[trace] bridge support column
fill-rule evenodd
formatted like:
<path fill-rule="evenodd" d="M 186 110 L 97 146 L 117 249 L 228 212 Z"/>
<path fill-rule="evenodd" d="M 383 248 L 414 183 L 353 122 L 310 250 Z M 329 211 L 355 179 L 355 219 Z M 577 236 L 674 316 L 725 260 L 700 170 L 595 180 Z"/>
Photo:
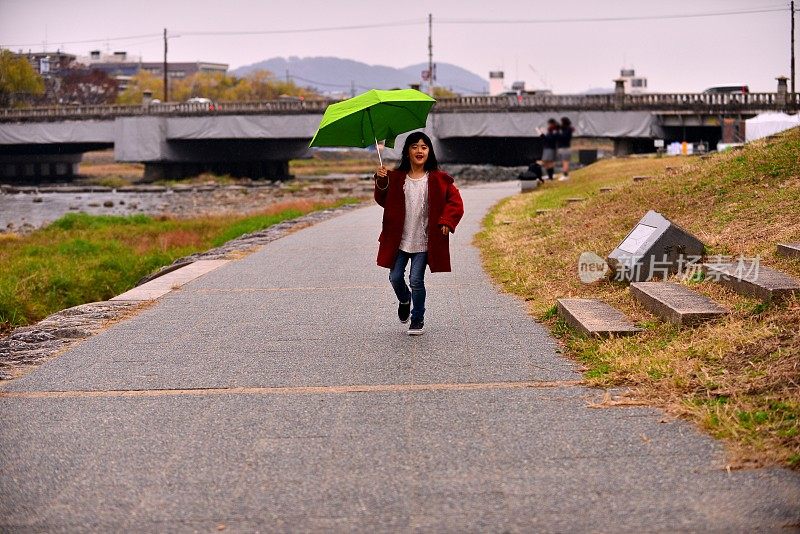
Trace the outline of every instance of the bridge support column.
<path fill-rule="evenodd" d="M 285 180 L 290 179 L 288 161 L 280 160 L 264 160 L 260 161 L 236 161 L 214 162 L 145 162 L 144 181 L 171 180 L 192 177 L 206 172 L 219 175 L 229 175 L 235 177 L 244 177 L 256 180 Z"/>
<path fill-rule="evenodd" d="M 624 83 L 625 79 L 614 79 L 615 84 L 614 99 L 614 105 L 616 109 L 622 109 L 624 105 L 625 101 L 625 87 Z"/>
<path fill-rule="evenodd" d="M 632 154 L 634 152 L 633 145 L 633 140 L 628 138 L 616 138 L 613 140 L 614 146 L 614 156 L 624 156 Z"/>
<path fill-rule="evenodd" d="M 82 158 L 82 154 L 42 154 L 30 155 L 17 154 L 13 155 L 0 155 L 0 180 L 6 183 L 38 183 L 50 181 L 64 181 L 72 178 L 79 172 L 79 164 Z"/>
<path fill-rule="evenodd" d="M 776 99 L 775 103 L 782 109 L 787 108 L 788 100 L 788 89 L 787 82 L 788 78 L 784 76 L 780 76 L 776 78 L 778 83 L 777 86 Z"/>

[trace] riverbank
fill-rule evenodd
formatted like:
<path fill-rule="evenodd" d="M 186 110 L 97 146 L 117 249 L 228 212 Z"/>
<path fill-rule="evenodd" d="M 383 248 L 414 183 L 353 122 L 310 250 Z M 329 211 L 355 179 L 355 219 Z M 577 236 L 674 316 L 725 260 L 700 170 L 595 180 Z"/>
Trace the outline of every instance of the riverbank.
<path fill-rule="evenodd" d="M 618 245 L 646 211 L 655 209 L 705 242 L 708 254 L 760 258 L 761 264 L 800 278 L 800 262 L 776 254 L 776 243 L 795 241 L 800 232 L 800 129 L 747 145 L 742 150 L 700 158 L 634 158 L 603 161 L 574 173 L 568 182 L 548 183 L 533 192 L 514 196 L 496 206 L 485 220 L 485 229 L 478 239 L 487 271 L 508 291 L 526 300 L 530 313 L 547 324 L 565 344 L 567 354 L 584 364 L 587 383 L 600 387 L 626 387 L 628 396 L 609 400 L 608 407 L 618 403 L 653 404 L 687 418 L 730 445 L 732 467 L 775 463 L 800 469 L 800 298 L 768 304 L 738 294 L 702 277 L 673 280 L 713 299 L 731 312 L 726 318 L 694 327 L 677 327 L 657 320 L 633 300 L 626 285 L 605 279 L 593 284 L 582 284 L 577 273 L 578 257 L 587 250 L 605 256 Z M 555 301 L 562 297 L 598 298 L 621 310 L 644 330 L 634 337 L 604 339 L 587 338 L 572 331 L 556 314 Z M 650 177 L 634 182 L 636 175 Z"/>
<path fill-rule="evenodd" d="M 7 234 L 0 236 L 0 264 L 4 265 L 0 283 L 0 333 L 7 333 L 12 327 L 34 323 L 56 311 L 90 302 L 104 301 L 135 286 L 140 279 L 180 258 L 220 246 L 231 240 L 313 212 L 360 202 L 358 198 L 342 198 L 335 200 L 296 199 L 275 204 L 255 214 L 208 216 L 184 219 L 151 217 L 143 214 L 124 216 L 103 215 L 95 216 L 82 213 L 67 214 L 48 226 L 25 235 Z"/>
<path fill-rule="evenodd" d="M 140 164 L 114 163 L 112 151 L 88 152 L 81 167 L 82 174 L 69 183 L 28 185 L 0 185 L 0 234 L 28 234 L 69 213 L 122 216 L 137 215 L 183 219 L 208 216 L 212 217 L 255 213 L 277 203 L 291 200 L 334 201 L 345 197 L 368 198 L 372 195 L 372 173 L 377 165 L 369 151 L 337 151 L 316 153 L 314 158 L 290 161 L 290 169 L 297 177 L 289 181 L 269 181 L 205 174 L 186 179 L 143 183 L 144 166 Z M 459 185 L 514 179 L 524 168 L 510 168 L 487 165 L 444 165 L 443 169 L 453 175 Z"/>
<path fill-rule="evenodd" d="M 214 182 L 193 182 L 171 185 L 126 185 L 115 188 L 86 184 L 23 186 L 0 186 L 0 233 L 27 234 L 52 222 L 69 213 L 84 213 L 92 215 L 112 215 L 117 216 L 140 215 L 186 219 L 206 216 L 213 217 L 254 213 L 279 203 L 296 200 L 328 202 L 347 197 L 369 197 L 372 192 L 372 181 L 348 177 L 334 180 L 308 180 L 288 182 L 244 183 L 226 185 Z"/>

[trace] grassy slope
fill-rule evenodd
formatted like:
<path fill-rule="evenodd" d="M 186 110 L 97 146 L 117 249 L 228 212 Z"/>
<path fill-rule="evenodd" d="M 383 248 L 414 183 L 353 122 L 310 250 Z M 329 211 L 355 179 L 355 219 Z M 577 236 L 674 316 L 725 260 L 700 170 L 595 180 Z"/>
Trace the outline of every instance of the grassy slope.
<path fill-rule="evenodd" d="M 585 286 L 577 277 L 577 260 L 582 251 L 593 251 L 603 256 L 612 250 L 649 208 L 657 210 L 704 241 L 710 254 L 760 256 L 762 263 L 800 278 L 800 262 L 775 255 L 775 243 L 800 240 L 800 130 L 796 129 L 778 138 L 752 144 L 742 151 L 716 155 L 710 158 L 637 158 L 603 161 L 577 172 L 568 183 L 549 183 L 533 193 L 517 195 L 495 207 L 485 220 L 485 230 L 477 238 L 487 269 L 507 290 L 527 299 L 532 314 L 548 323 L 565 342 L 570 355 L 585 364 L 587 381 L 598 386 L 624 385 L 632 387 L 637 398 L 691 418 L 714 435 L 729 440 L 734 465 L 774 461 L 800 468 L 800 299 L 770 306 L 739 296 L 708 281 L 681 281 L 732 310 L 729 318 L 686 330 L 660 323 L 635 303 L 624 284 L 607 281 Z M 637 337 L 602 341 L 583 338 L 568 330 L 553 314 L 555 299 L 568 296 L 601 298 L 626 313 L 647 330 Z M 585 195 L 587 202 L 566 206 L 565 198 Z M 654 175 L 652 180 L 633 184 L 632 175 Z M 612 193 L 598 193 L 601 186 L 614 186 Z M 536 215 L 536 209 L 551 208 L 547 213 Z"/>
<path fill-rule="evenodd" d="M 23 237 L 4 234 L 0 239 L 0 263 L 3 267 L 0 277 L 0 333 L 18 325 L 33 323 L 56 311 L 88 302 L 105 300 L 129 289 L 141 278 L 180 257 L 217 246 L 237 237 L 313 211 L 352 202 L 345 200 L 333 202 L 291 201 L 277 204 L 264 213 L 247 216 L 211 217 L 185 220 L 157 219 L 142 215 L 123 217 L 68 214 L 45 228 Z"/>

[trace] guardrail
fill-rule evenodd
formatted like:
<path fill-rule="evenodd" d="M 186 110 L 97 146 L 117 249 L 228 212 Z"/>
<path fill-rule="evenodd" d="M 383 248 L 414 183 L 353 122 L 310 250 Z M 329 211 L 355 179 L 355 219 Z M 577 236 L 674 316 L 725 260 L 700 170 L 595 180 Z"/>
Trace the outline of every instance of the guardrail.
<path fill-rule="evenodd" d="M 644 110 L 665 112 L 732 113 L 790 110 L 800 110 L 800 93 L 785 94 L 786 104 L 779 103 L 779 95 L 775 93 L 721 94 L 690 93 L 656 93 L 636 95 L 542 95 L 500 96 L 467 96 L 439 99 L 433 112 L 455 112 L 585 110 L 589 111 Z M 246 102 L 222 102 L 211 105 L 196 103 L 161 103 L 146 105 L 82 105 L 9 109 L 0 109 L 0 122 L 64 120 L 75 119 L 109 119 L 125 116 L 194 116 L 211 114 L 288 114 L 321 113 L 335 100 L 281 100 Z"/>

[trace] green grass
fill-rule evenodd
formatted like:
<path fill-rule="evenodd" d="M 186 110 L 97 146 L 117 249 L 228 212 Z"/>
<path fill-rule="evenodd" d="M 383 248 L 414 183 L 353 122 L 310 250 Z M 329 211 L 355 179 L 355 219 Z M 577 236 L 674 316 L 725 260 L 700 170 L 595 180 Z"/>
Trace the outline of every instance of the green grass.
<path fill-rule="evenodd" d="M 586 382 L 599 387 L 629 386 L 640 399 L 689 418 L 730 444 L 732 463 L 750 464 L 776 462 L 800 469 L 800 391 L 797 386 L 800 355 L 800 297 L 772 305 L 736 294 L 699 274 L 679 282 L 719 302 L 731 312 L 728 317 L 693 328 L 674 327 L 650 315 L 632 298 L 627 285 L 607 280 L 583 285 L 577 275 L 577 260 L 584 250 L 606 256 L 649 209 L 657 210 L 704 241 L 707 253 L 760 258 L 762 264 L 800 278 L 800 261 L 776 255 L 775 243 L 795 241 L 800 233 L 800 128 L 775 137 L 747 145 L 741 152 L 717 154 L 709 158 L 632 158 L 604 160 L 573 173 L 569 182 L 547 183 L 532 192 L 518 194 L 496 205 L 485 217 L 483 231 L 476 237 L 486 269 L 506 290 L 525 299 L 531 314 L 546 323 L 564 344 L 566 353 L 584 365 Z M 561 297 L 598 298 L 619 309 L 645 330 L 634 337 L 596 340 L 575 334 L 556 316 L 553 304 Z M 580 196 L 588 200 L 570 206 L 565 199 Z M 633 175 L 651 175 L 652 179 L 634 183 Z M 613 187 L 613 192 L 599 193 L 600 187 Z"/>
<path fill-rule="evenodd" d="M 66 215 L 44 228 L 24 237 L 6 235 L 0 242 L 0 263 L 3 267 L 0 277 L 0 332 L 5 332 L 16 326 L 31 324 L 59 310 L 89 302 L 106 300 L 133 287 L 139 279 L 183 256 L 218 246 L 243 234 L 259 230 L 312 211 L 353 203 L 355 199 L 346 199 L 335 202 L 319 202 L 299 201 L 274 213 L 234 217 L 213 217 L 182 220 L 158 219 L 143 215 L 127 216 L 94 216 L 81 213 Z"/>

